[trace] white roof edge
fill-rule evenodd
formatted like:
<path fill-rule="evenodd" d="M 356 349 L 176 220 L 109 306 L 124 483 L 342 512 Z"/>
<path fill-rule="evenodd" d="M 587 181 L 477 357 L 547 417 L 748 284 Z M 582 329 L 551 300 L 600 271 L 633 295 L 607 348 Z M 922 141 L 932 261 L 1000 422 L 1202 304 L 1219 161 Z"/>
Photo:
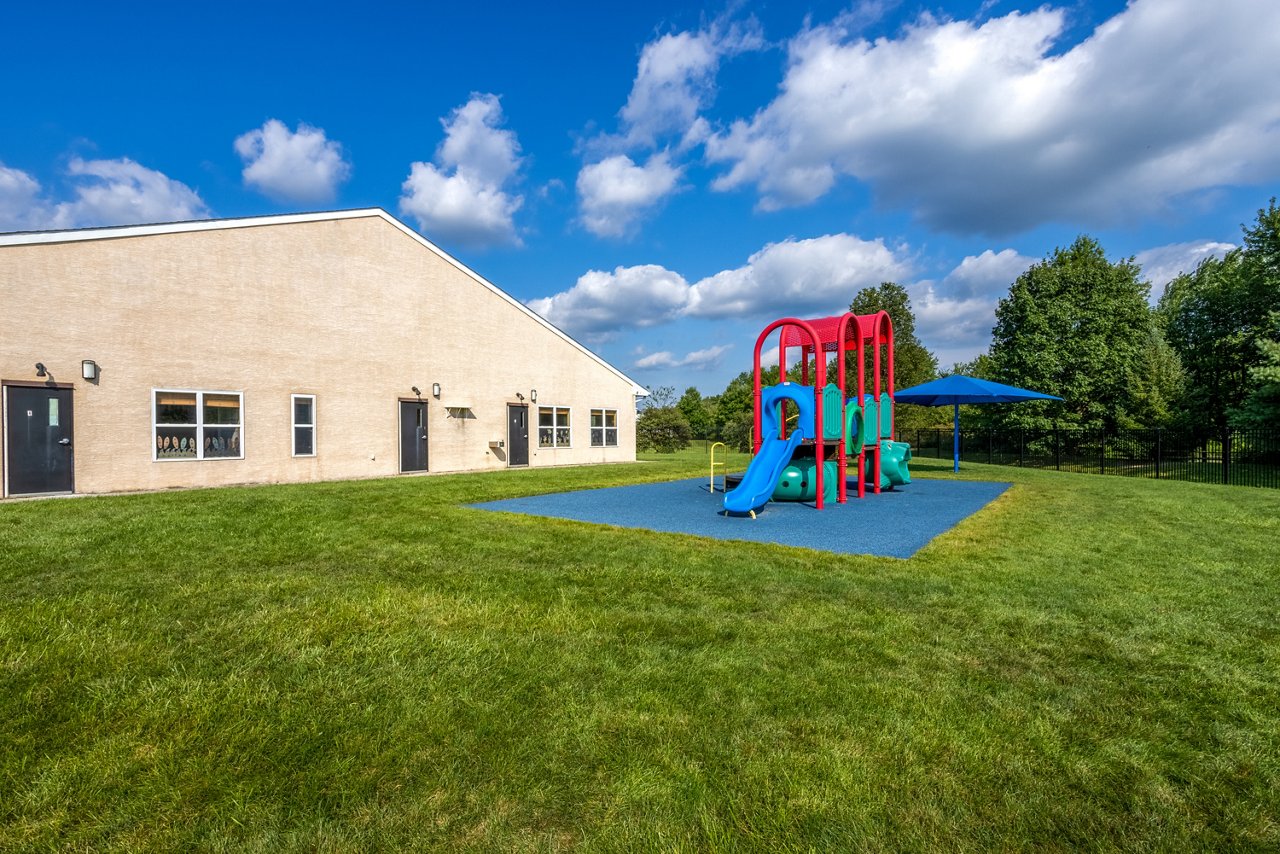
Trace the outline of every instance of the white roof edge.
<path fill-rule="evenodd" d="M 380 207 L 336 211 L 148 224 L 56 231 L 21 232 L 0 234 L 0 247 L 9 246 L 51 244 L 216 230 L 376 217 L 381 218 L 430 251 L 537 322 L 581 352 L 630 384 L 634 395 L 643 396 L 649 394 L 644 387 L 521 302 L 477 273 Z"/>
<path fill-rule="evenodd" d="M 61 243 L 204 231 L 358 218 L 380 215 L 395 220 L 380 207 L 335 211 L 214 219 L 48 231 L 17 232 L 0 234 L 0 246 Z"/>

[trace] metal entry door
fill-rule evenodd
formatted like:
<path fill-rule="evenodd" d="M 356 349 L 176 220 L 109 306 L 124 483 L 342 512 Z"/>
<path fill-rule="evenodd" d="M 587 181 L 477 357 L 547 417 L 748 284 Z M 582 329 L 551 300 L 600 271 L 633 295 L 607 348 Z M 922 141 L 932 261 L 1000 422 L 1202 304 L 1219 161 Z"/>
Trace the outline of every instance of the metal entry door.
<path fill-rule="evenodd" d="M 427 404 L 422 402 L 408 401 L 400 401 L 400 468 L 401 472 L 424 471 L 428 468 L 427 415 Z"/>
<path fill-rule="evenodd" d="M 7 386 L 5 392 L 7 417 L 5 435 L 7 460 L 6 471 L 6 494 L 13 495 L 72 492 L 74 488 L 72 389 L 66 388 Z"/>
<path fill-rule="evenodd" d="M 529 440 L 528 417 L 529 408 L 525 406 L 508 404 L 508 435 L 507 440 L 508 466 L 524 466 L 529 464 Z"/>

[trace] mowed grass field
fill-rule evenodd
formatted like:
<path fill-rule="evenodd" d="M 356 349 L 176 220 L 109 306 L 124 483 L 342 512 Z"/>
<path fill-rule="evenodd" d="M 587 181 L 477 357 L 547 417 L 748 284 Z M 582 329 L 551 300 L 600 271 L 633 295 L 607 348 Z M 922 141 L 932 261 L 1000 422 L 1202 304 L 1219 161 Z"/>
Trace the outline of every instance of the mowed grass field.
<path fill-rule="evenodd" d="M 1001 498 L 906 561 L 723 542 L 466 509 L 466 502 L 702 474 L 706 455 L 693 452 L 638 465 L 5 503 L 0 515 L 0 850 L 457 851 L 1278 850 L 1280 835 L 1280 492 L 966 465 L 960 476 L 1016 482 Z M 919 459 L 917 475 L 950 478 L 949 464 Z"/>

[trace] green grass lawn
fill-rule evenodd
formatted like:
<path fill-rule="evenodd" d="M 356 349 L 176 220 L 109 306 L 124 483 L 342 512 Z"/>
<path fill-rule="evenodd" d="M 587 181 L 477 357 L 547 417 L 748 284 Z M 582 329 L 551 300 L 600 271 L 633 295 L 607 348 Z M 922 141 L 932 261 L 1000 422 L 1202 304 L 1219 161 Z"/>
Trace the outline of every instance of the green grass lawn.
<path fill-rule="evenodd" d="M 0 504 L 0 850 L 713 850 L 717 851 L 1079 849 L 1255 851 L 1280 848 L 1280 492 L 966 465 L 960 477 L 1016 481 L 1008 493 L 907 561 L 819 553 L 469 510 L 465 502 L 706 473 L 706 454 L 698 450 L 637 465 L 26 502 Z M 949 462 L 917 460 L 916 473 L 950 478 Z"/>

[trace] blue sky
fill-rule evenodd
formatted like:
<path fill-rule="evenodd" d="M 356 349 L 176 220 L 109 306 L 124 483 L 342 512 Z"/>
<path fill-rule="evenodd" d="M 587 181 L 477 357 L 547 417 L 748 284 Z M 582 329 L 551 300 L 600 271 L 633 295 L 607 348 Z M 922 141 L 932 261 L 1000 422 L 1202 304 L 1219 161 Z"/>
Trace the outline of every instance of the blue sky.
<path fill-rule="evenodd" d="M 1158 291 L 1169 276 L 1229 247 L 1280 183 L 1280 4 L 1270 0 L 1146 0 L 1035 5 L 1004 0 L 918 4 L 881 2 L 603 4 L 281 4 L 12 4 L 6 9 L 0 65 L 7 93 L 0 114 L 0 232 L 377 206 L 387 209 L 646 385 L 696 386 L 712 394 L 749 364 L 756 333 L 776 317 L 836 314 L 861 287 L 895 279 L 911 291 L 921 337 L 945 366 L 986 349 L 996 302 L 1025 267 L 1084 232 L 1098 237 L 1112 258 L 1136 256 Z"/>

